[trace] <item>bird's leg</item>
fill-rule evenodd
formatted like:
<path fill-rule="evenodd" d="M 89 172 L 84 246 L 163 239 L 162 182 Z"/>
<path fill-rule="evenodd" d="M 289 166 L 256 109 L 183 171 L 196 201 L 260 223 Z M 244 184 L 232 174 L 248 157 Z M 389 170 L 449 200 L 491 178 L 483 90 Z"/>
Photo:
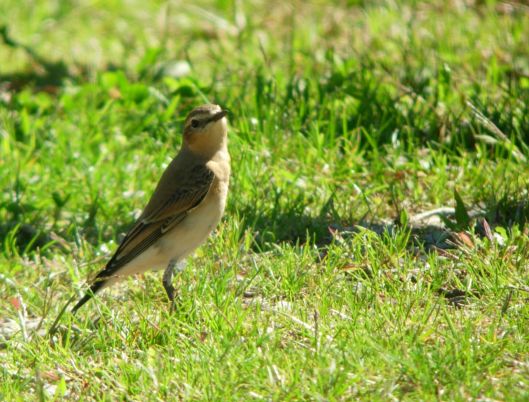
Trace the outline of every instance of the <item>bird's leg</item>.
<path fill-rule="evenodd" d="M 163 276 L 163 285 L 171 304 L 170 311 L 173 312 L 175 308 L 175 289 L 172 283 L 173 282 L 173 278 L 176 272 L 181 272 L 185 266 L 185 262 L 179 263 L 176 259 L 172 259 L 165 270 Z"/>
<path fill-rule="evenodd" d="M 172 302 L 174 301 L 174 294 L 175 290 L 173 285 L 172 284 L 173 276 L 174 278 L 175 269 L 177 261 L 173 259 L 169 263 L 164 272 L 163 277 L 163 285 L 169 299 L 171 303 Z"/>

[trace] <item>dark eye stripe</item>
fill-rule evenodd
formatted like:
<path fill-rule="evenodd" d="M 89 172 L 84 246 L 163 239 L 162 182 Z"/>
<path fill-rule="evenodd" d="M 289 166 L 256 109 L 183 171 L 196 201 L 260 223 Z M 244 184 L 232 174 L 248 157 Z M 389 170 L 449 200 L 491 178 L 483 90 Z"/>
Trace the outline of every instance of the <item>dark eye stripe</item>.
<path fill-rule="evenodd" d="M 194 113 L 189 115 L 187 121 L 188 119 L 187 127 L 190 127 L 195 129 L 197 128 L 204 127 L 209 123 L 213 121 L 218 120 L 217 115 L 218 114 L 213 114 L 201 112 L 202 113 Z M 202 116 L 193 118 L 193 116 L 195 116 L 198 114 L 202 114 Z"/>

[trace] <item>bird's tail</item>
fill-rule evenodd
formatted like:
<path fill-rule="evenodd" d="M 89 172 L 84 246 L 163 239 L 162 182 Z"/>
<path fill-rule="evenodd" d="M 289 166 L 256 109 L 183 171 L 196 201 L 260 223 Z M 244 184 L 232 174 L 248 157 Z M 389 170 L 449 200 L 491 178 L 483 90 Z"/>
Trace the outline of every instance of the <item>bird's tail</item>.
<path fill-rule="evenodd" d="M 106 282 L 107 281 L 103 278 L 96 278 L 95 282 L 91 285 L 89 290 L 86 293 L 79 301 L 71 310 L 72 314 L 75 314 L 80 307 L 81 307 L 93 297 L 99 291 L 103 288 Z"/>

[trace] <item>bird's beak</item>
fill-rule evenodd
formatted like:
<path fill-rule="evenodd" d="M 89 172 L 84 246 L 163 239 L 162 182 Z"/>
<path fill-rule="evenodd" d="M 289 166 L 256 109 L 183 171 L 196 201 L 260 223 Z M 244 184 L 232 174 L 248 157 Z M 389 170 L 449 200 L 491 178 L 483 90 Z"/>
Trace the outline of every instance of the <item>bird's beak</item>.
<path fill-rule="evenodd" d="M 223 118 L 224 117 L 228 114 L 228 111 L 224 109 L 219 112 L 218 112 L 211 117 L 208 122 L 212 122 L 217 121 Z"/>

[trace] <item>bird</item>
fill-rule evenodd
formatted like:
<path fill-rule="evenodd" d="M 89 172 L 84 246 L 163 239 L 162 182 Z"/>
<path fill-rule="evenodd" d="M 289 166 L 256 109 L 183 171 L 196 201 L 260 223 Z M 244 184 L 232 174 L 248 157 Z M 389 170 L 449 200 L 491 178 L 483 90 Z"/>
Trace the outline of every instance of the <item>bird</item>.
<path fill-rule="evenodd" d="M 172 281 L 177 265 L 205 241 L 221 219 L 225 209 L 231 172 L 227 133 L 227 111 L 216 104 L 206 104 L 194 108 L 187 116 L 184 123 L 182 145 L 178 153 L 164 171 L 149 201 L 141 214 L 128 231 L 113 255 L 92 282 L 88 291 L 71 310 L 73 314 L 98 292 L 128 276 L 152 270 L 164 270 L 162 283 L 170 301 L 174 306 L 175 291 Z"/>

